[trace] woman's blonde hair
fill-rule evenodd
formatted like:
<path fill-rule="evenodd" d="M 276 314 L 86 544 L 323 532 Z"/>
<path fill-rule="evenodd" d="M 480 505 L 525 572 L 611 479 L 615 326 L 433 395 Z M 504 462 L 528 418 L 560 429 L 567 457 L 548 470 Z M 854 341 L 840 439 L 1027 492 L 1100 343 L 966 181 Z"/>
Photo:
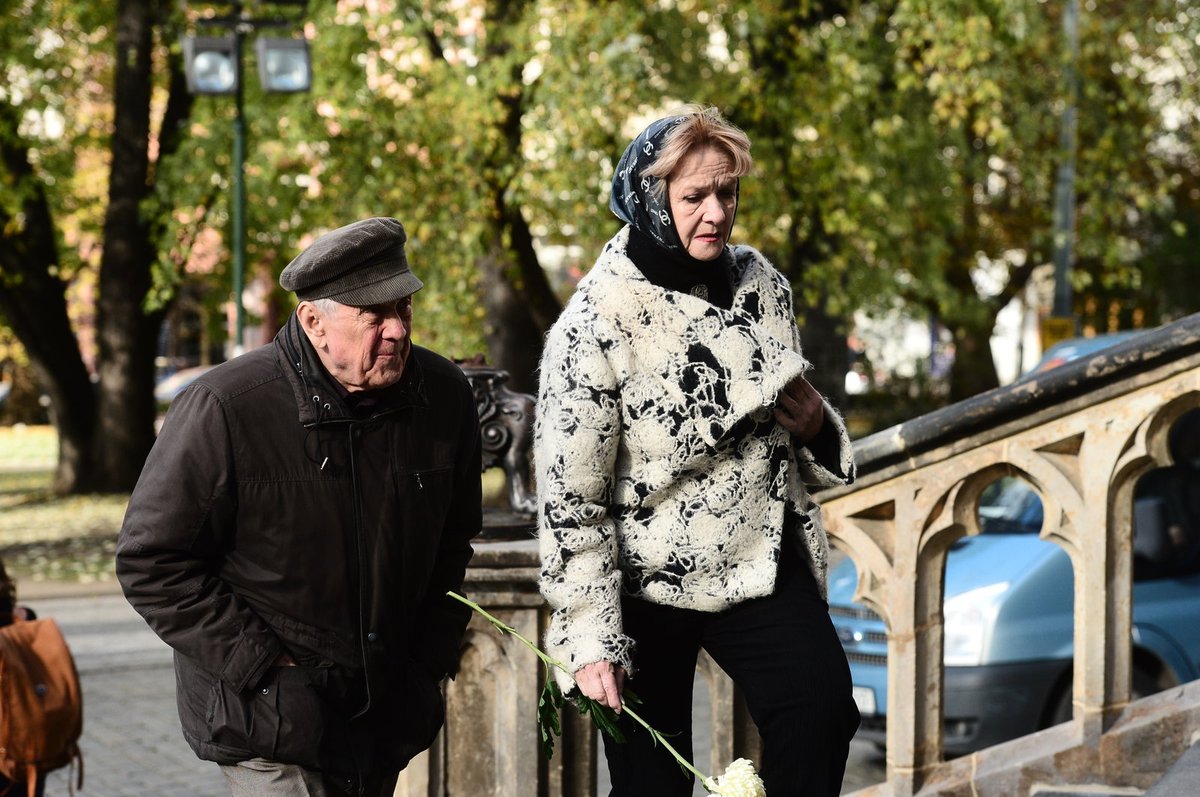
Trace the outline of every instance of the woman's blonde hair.
<path fill-rule="evenodd" d="M 641 173 L 645 176 L 660 178 L 651 190 L 661 198 L 666 189 L 666 181 L 687 154 L 698 147 L 711 146 L 726 154 L 731 162 L 731 173 L 738 178 L 744 177 L 751 171 L 753 160 L 750 152 L 751 142 L 746 133 L 723 118 L 715 107 L 690 104 L 673 115 L 686 117 L 668 133 L 656 159 Z"/>

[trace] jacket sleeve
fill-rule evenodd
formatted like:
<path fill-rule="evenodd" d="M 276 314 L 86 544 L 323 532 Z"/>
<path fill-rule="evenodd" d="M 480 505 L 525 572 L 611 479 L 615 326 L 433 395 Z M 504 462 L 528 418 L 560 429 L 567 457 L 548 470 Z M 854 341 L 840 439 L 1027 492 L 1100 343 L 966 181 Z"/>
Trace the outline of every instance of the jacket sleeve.
<path fill-rule="evenodd" d="M 621 573 L 618 566 L 617 532 L 609 511 L 615 483 L 614 468 L 622 431 L 617 380 L 604 351 L 614 343 L 598 339 L 596 320 L 575 315 L 563 317 L 550 332 L 543 355 L 534 448 L 539 507 L 540 587 L 553 612 L 546 640 L 547 652 L 572 672 L 589 663 L 605 660 L 632 670 L 632 640 L 623 633 L 620 603 Z M 564 673 L 555 673 L 565 692 L 575 685 Z"/>
<path fill-rule="evenodd" d="M 464 381 L 461 419 L 458 425 L 461 437 L 454 475 L 454 484 L 451 505 L 441 533 L 439 547 L 425 600 L 417 612 L 415 656 L 436 679 L 456 674 L 462 637 L 471 614 L 471 609 L 447 596 L 447 591 L 461 592 L 466 568 L 473 552 L 470 540 L 478 534 L 482 526 L 481 443 L 478 414 L 470 388 Z"/>
<path fill-rule="evenodd" d="M 833 487 L 852 483 L 857 475 L 852 444 L 844 422 L 837 410 L 827 401 L 823 399 L 825 420 L 823 427 L 814 438 L 803 445 L 796 445 L 797 460 L 802 480 L 809 486 L 822 487 Z"/>
<path fill-rule="evenodd" d="M 221 552 L 235 536 L 236 492 L 228 423 L 220 402 L 203 386 L 195 385 L 175 399 L 130 499 L 117 547 L 116 572 L 128 601 L 166 643 L 240 692 L 256 684 L 284 646 L 271 629 L 218 575 Z"/>

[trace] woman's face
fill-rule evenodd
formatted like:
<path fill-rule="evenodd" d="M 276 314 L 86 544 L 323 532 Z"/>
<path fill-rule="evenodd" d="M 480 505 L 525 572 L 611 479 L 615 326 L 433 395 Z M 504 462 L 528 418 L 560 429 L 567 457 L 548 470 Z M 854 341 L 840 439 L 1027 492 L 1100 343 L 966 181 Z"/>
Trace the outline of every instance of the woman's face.
<path fill-rule="evenodd" d="M 708 261 L 719 257 L 728 241 L 732 226 L 737 203 L 737 178 L 731 174 L 732 162 L 728 155 L 713 147 L 704 146 L 690 152 L 682 158 L 668 179 L 668 194 L 670 209 L 680 240 L 690 256 L 698 260 Z"/>

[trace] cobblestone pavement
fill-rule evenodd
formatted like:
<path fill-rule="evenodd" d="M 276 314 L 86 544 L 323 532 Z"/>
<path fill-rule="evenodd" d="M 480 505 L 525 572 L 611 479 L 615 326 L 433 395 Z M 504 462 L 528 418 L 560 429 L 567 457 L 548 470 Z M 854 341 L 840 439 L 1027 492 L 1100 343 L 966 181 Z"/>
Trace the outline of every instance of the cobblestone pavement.
<path fill-rule="evenodd" d="M 32 605 L 40 616 L 57 619 L 71 647 L 81 676 L 85 711 L 82 747 L 84 762 L 84 785 L 79 797 L 225 797 L 229 794 L 216 765 L 197 760 L 182 738 L 175 708 L 175 687 L 170 651 L 113 588 L 65 597 L 39 596 L 52 590 L 22 587 L 22 602 Z M 854 743 L 843 793 L 883 780 L 882 757 L 867 743 Z M 52 773 L 47 782 L 46 797 L 68 795 L 68 770 Z M 698 758 L 706 742 L 696 739 Z"/>
<path fill-rule="evenodd" d="M 155 636 L 119 594 L 107 594 L 44 599 L 24 598 L 42 616 L 56 619 L 67 638 L 80 673 L 84 702 L 84 733 L 81 742 L 84 764 L 84 784 L 79 797 L 227 797 L 228 791 L 216 765 L 198 760 L 183 740 L 175 710 L 173 670 L 170 649 Z M 51 773 L 47 782 L 46 797 L 69 795 L 67 769 Z"/>

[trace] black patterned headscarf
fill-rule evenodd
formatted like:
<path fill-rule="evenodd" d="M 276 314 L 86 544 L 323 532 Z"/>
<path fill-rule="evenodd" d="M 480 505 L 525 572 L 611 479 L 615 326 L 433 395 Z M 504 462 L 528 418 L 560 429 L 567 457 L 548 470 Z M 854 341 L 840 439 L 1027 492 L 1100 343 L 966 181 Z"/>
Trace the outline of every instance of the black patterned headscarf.
<path fill-rule="evenodd" d="M 687 256 L 679 237 L 671 215 L 666 191 L 656 192 L 652 189 L 661 179 L 641 174 L 657 159 L 669 133 L 687 117 L 673 116 L 657 120 L 644 129 L 627 147 L 618 164 L 613 179 L 609 207 L 616 216 L 675 255 Z"/>

